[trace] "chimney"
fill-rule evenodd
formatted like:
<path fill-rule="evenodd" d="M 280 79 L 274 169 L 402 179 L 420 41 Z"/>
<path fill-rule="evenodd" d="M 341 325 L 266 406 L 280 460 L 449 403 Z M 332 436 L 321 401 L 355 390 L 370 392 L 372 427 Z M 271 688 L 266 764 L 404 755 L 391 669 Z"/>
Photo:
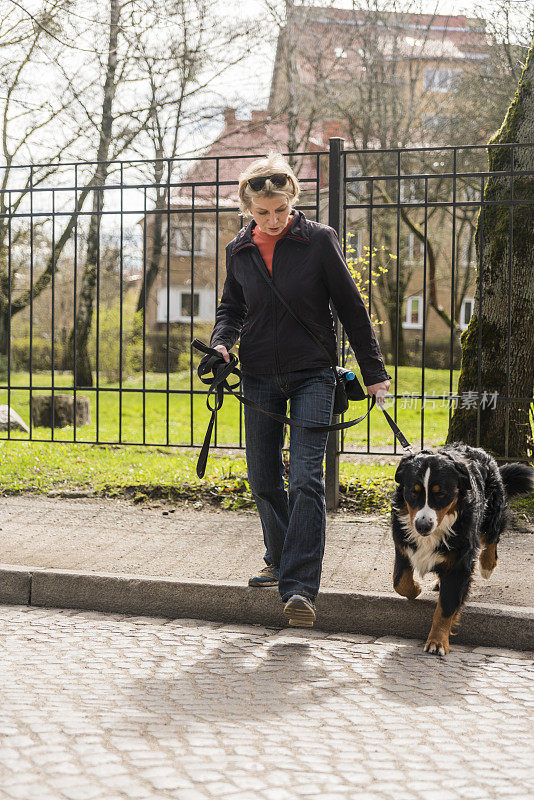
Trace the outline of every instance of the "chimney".
<path fill-rule="evenodd" d="M 323 123 L 323 131 L 326 144 L 330 137 L 343 137 L 342 125 L 341 121 L 337 120 L 328 120 Z"/>
<path fill-rule="evenodd" d="M 266 121 L 267 117 L 267 109 L 253 109 L 251 113 L 251 121 L 253 124 L 260 123 Z"/>
<path fill-rule="evenodd" d="M 236 112 L 236 108 L 230 107 L 225 107 L 223 110 L 223 114 L 226 128 L 228 128 L 236 124 L 236 118 L 235 116 Z"/>

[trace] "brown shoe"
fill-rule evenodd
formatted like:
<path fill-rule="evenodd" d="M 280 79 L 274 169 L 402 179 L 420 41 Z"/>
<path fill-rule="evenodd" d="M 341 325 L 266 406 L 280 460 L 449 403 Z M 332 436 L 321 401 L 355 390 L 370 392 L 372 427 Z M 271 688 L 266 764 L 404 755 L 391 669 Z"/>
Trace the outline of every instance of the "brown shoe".
<path fill-rule="evenodd" d="M 296 594 L 291 596 L 285 604 L 283 612 L 285 616 L 289 618 L 289 626 L 312 627 L 316 618 L 316 613 L 314 603 L 306 596 Z"/>
<path fill-rule="evenodd" d="M 279 570 L 272 565 L 268 565 L 263 568 L 255 575 L 249 579 L 248 585 L 254 587 L 264 587 L 277 586 L 279 578 Z"/>

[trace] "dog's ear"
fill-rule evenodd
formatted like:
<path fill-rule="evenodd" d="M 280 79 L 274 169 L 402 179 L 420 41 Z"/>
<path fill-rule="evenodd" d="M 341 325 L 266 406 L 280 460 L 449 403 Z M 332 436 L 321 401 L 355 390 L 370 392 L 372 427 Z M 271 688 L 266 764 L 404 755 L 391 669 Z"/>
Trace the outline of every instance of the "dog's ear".
<path fill-rule="evenodd" d="M 461 461 L 453 460 L 454 466 L 456 470 L 459 475 L 459 488 L 466 491 L 472 488 L 472 484 L 468 467 L 465 462 Z"/>
<path fill-rule="evenodd" d="M 395 481 L 400 484 L 402 482 L 404 474 L 408 461 L 414 457 L 413 455 L 409 455 L 402 458 L 397 468 L 394 478 Z"/>

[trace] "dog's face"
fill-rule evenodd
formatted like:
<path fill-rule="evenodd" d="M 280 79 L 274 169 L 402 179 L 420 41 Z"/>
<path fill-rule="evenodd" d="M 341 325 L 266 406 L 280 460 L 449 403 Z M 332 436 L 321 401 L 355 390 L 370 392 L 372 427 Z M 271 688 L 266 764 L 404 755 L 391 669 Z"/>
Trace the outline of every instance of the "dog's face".
<path fill-rule="evenodd" d="M 440 454 L 431 454 L 419 453 L 402 459 L 395 474 L 395 479 L 401 489 L 409 516 L 411 526 L 420 536 L 428 536 L 440 526 L 446 516 L 455 512 L 458 499 L 471 485 L 468 468 L 465 463 Z"/>

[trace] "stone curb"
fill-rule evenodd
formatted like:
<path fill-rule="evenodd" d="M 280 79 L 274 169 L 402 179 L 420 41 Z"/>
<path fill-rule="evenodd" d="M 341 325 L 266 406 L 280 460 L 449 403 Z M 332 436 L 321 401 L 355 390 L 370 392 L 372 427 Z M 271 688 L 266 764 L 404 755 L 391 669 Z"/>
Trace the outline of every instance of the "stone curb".
<path fill-rule="evenodd" d="M 111 573 L 81 573 L 72 571 L 0 565 L 0 603 L 43 607 L 66 608 L 173 618 L 193 618 L 225 623 L 254 624 L 279 628 L 286 627 L 279 595 L 275 588 L 259 589 L 241 585 L 218 582 L 203 583 L 167 580 L 148 576 Z M 430 628 L 435 603 L 429 600 L 410 601 L 392 594 L 363 592 L 350 594 L 327 589 L 318 596 L 316 629 L 330 632 L 368 634 L 375 636 L 391 636 L 424 640 Z M 458 635 L 452 640 L 459 644 L 506 648 L 516 650 L 534 650 L 534 608 L 468 602 L 462 613 Z"/>

